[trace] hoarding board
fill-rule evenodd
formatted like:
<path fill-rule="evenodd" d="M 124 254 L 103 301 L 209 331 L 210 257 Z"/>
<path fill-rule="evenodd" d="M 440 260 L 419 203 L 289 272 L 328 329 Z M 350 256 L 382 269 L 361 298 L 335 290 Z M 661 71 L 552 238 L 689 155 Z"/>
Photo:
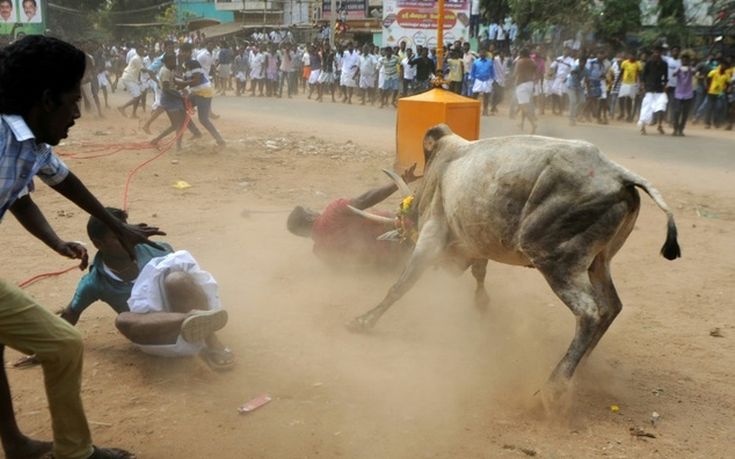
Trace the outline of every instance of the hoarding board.
<path fill-rule="evenodd" d="M 430 47 L 437 47 L 436 34 L 438 15 L 437 1 L 432 0 L 383 0 L 383 46 L 396 46 L 402 42 L 406 42 L 409 47 L 423 46 Z M 469 33 L 469 24 L 470 4 L 469 0 L 445 0 L 444 29 L 444 41 L 449 42 L 461 39 L 467 40 Z"/>

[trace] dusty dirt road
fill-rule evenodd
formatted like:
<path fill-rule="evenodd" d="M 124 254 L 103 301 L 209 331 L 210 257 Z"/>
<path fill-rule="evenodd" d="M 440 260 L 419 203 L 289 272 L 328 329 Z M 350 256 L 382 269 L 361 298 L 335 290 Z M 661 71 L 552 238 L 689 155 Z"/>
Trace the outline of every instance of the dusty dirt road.
<path fill-rule="evenodd" d="M 728 458 L 735 447 L 735 267 L 735 147 L 731 134 L 690 130 L 688 138 L 641 136 L 629 125 L 567 127 L 563 120 L 546 117 L 539 133 L 594 140 L 610 157 L 654 182 L 675 210 L 684 258 L 670 263 L 657 254 L 665 236 L 665 217 L 644 195 L 638 225 L 612 267 L 625 308 L 602 342 L 577 374 L 568 405 L 547 417 L 537 415 L 535 393 L 565 350 L 573 334 L 574 318 L 535 271 L 490 263 L 487 284 L 493 303 L 484 315 L 472 309 L 473 278 L 432 270 L 383 318 L 374 332 L 365 336 L 348 333 L 342 325 L 380 300 L 396 275 L 331 271 L 312 255 L 310 242 L 285 231 L 286 212 L 298 203 L 320 208 L 337 197 L 351 197 L 385 181 L 380 170 L 393 164 L 393 112 L 371 108 L 282 100 L 219 98 L 214 105 L 223 118 L 217 122 L 230 144 L 220 151 L 208 139 L 155 161 L 133 179 L 130 197 L 131 220 L 159 225 L 169 233 L 165 240 L 192 253 L 218 280 L 231 321 L 220 337 L 237 353 L 237 367 L 229 373 L 215 374 L 197 359 L 168 360 L 149 357 L 135 350 L 113 327 L 113 312 L 102 303 L 91 306 L 78 325 L 85 338 L 84 397 L 96 444 L 130 447 L 142 458 L 299 458 L 303 457 L 400 458 L 595 457 Z M 2 278 L 15 281 L 70 265 L 23 232 L 11 216 L 2 223 Z M 106 204 L 120 206 L 126 173 L 154 152 L 131 151 L 104 158 L 66 161 Z M 51 437 L 40 369 L 9 370 L 16 409 L 23 430 L 37 437 Z M 60 152 L 85 152 L 84 144 L 140 140 L 137 122 L 108 113 L 108 120 L 82 119 Z M 63 238 L 86 241 L 86 215 L 41 184 L 34 196 Z M 66 305 L 80 276 L 79 272 L 34 284 L 27 291 L 52 310 Z M 517 133 L 517 128 L 503 116 L 483 120 L 484 136 Z M 262 393 L 270 394 L 274 401 L 250 415 L 238 415 L 237 406 Z M 657 438 L 631 436 L 630 428 L 643 429 Z M 170 186 L 179 179 L 193 186 L 183 191 Z M 394 198 L 380 207 L 390 210 L 397 204 Z M 654 411 L 661 415 L 655 426 L 649 421 Z M 11 363 L 19 354 L 7 351 L 6 358 Z M 722 338 L 709 335 L 717 327 Z"/>

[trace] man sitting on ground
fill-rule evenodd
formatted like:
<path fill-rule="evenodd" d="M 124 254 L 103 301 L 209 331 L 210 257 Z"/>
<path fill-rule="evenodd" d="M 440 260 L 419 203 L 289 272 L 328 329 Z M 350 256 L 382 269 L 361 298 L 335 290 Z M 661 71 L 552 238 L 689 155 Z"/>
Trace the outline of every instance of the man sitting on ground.
<path fill-rule="evenodd" d="M 333 266 L 342 267 L 360 267 L 389 268 L 401 266 L 413 248 L 410 244 L 399 244 L 393 241 L 378 240 L 378 236 L 396 228 L 392 222 L 395 213 L 374 213 L 378 218 L 383 217 L 384 222 L 368 219 L 355 213 L 349 206 L 360 211 L 371 208 L 391 196 L 397 189 L 397 184 L 391 183 L 368 191 L 353 199 L 337 199 L 326 207 L 322 214 L 298 205 L 290 214 L 287 221 L 287 228 L 293 234 L 304 237 L 310 237 L 314 242 L 313 251 L 319 258 Z M 414 176 L 415 164 L 403 174 L 404 181 L 410 183 L 418 178 Z"/>
<path fill-rule="evenodd" d="M 220 307 L 216 282 L 210 274 L 202 270 L 187 251 L 175 251 L 167 243 L 159 243 L 162 249 L 143 244 L 135 246 L 137 262 L 132 261 L 110 230 L 98 219 L 91 217 L 87 225 L 88 236 L 98 250 L 88 273 L 83 276 L 70 303 L 61 313 L 62 317 L 74 326 L 86 308 L 97 300 L 104 301 L 118 313 L 115 323 L 118 330 L 145 353 L 165 357 L 183 357 L 199 354 L 212 369 L 224 370 L 234 366 L 234 354 L 220 342 L 214 332 L 224 327 L 227 321 L 227 312 Z M 108 212 L 125 223 L 128 215 L 120 209 L 108 208 Z M 21 365 L 33 362 L 33 358 L 16 364 Z"/>

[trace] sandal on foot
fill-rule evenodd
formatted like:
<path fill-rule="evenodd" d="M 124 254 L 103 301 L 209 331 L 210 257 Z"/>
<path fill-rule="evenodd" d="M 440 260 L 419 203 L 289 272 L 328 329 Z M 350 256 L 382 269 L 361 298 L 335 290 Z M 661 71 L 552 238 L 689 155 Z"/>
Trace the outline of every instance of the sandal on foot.
<path fill-rule="evenodd" d="M 229 348 L 219 349 L 205 348 L 200 354 L 201 357 L 212 370 L 219 371 L 223 371 L 233 369 L 235 362 L 234 353 Z"/>
<path fill-rule="evenodd" d="M 202 342 L 213 333 L 223 328 L 227 324 L 228 316 L 227 311 L 220 309 L 215 310 L 199 311 L 192 311 L 191 315 L 184 320 L 181 326 L 181 335 L 184 340 L 190 343 L 198 343 Z"/>

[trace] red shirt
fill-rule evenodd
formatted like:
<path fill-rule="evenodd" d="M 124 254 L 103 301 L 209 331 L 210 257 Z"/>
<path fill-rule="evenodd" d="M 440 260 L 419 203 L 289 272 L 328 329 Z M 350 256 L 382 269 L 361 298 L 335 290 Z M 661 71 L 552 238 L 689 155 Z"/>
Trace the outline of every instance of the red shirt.
<path fill-rule="evenodd" d="M 321 259 L 330 263 L 358 266 L 364 265 L 381 266 L 391 266 L 403 260 L 404 246 L 398 242 L 384 241 L 378 241 L 377 237 L 395 228 L 391 226 L 372 221 L 355 214 L 346 207 L 352 203 L 347 199 L 338 199 L 327 206 L 314 223 L 312 231 L 312 238 L 314 242 L 313 252 Z M 394 216 L 388 213 L 375 212 L 376 214 L 389 217 Z"/>

